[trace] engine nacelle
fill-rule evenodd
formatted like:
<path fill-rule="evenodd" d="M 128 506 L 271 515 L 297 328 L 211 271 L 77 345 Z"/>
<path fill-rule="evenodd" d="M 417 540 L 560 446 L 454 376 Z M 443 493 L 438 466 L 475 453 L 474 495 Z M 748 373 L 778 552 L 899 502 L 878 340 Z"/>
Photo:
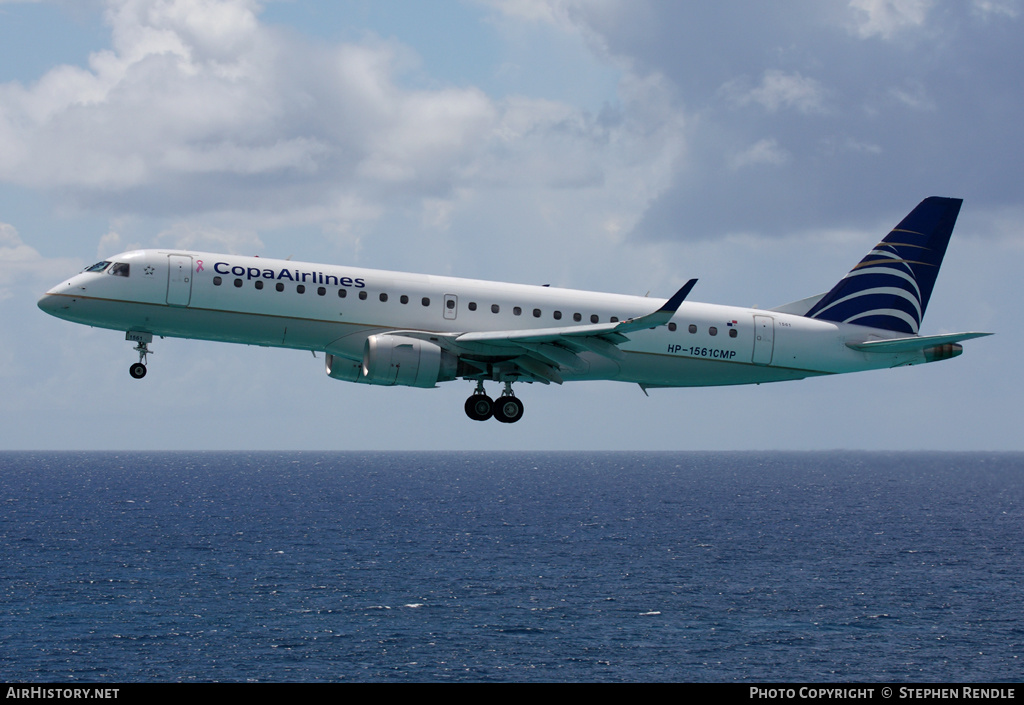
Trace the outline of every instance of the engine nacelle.
<path fill-rule="evenodd" d="M 326 372 L 331 378 L 356 383 L 389 386 L 409 386 L 425 388 L 433 388 L 438 382 L 455 380 L 458 367 L 458 358 L 430 342 L 401 336 L 377 335 L 368 338 L 365 343 L 363 361 L 359 362 L 330 354 L 326 355 Z"/>
<path fill-rule="evenodd" d="M 433 343 L 413 338 L 394 335 L 374 335 L 366 339 L 362 366 L 363 382 L 379 385 L 396 385 L 429 388 L 436 386 L 437 382 L 455 380 L 459 358 Z"/>
<path fill-rule="evenodd" d="M 325 356 L 326 362 L 325 366 L 327 375 L 332 378 L 350 382 L 362 382 L 362 363 L 338 356 L 328 354 Z"/>
<path fill-rule="evenodd" d="M 402 336 L 376 335 L 368 338 L 364 346 L 363 363 L 328 354 L 326 358 L 326 372 L 331 378 L 352 382 L 377 385 L 394 386 L 398 385 L 428 388 L 434 387 L 439 382 L 457 379 L 458 358 L 430 342 Z"/>

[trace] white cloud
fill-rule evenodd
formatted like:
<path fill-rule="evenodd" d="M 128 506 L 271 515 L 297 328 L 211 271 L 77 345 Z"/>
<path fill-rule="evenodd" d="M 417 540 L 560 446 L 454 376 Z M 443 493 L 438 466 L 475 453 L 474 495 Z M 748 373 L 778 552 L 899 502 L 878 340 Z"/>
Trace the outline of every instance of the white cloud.
<path fill-rule="evenodd" d="M 975 13 L 986 19 L 993 18 L 997 19 L 1002 18 L 1016 19 L 1020 14 L 1021 9 L 1019 0 L 973 0 L 972 4 Z"/>
<path fill-rule="evenodd" d="M 480 0 L 485 4 L 489 5 L 505 15 L 523 20 L 534 22 L 542 22 L 559 25 L 565 25 L 569 24 L 567 9 L 570 3 L 557 0 Z"/>
<path fill-rule="evenodd" d="M 803 114 L 821 113 L 825 112 L 824 101 L 824 90 L 819 82 L 798 73 L 787 73 L 775 69 L 766 71 L 759 85 L 752 88 L 745 84 L 743 80 L 734 80 L 722 87 L 721 93 L 735 105 L 742 106 L 757 104 L 772 113 L 785 109 L 793 109 Z"/>
<path fill-rule="evenodd" d="M 45 188 L 64 187 L 77 191 L 83 201 L 126 189 L 151 188 L 176 191 L 187 203 L 190 188 L 205 191 L 209 185 L 187 181 L 194 173 L 234 177 L 236 186 L 251 185 L 251 177 L 287 180 L 316 174 L 329 183 L 370 179 L 370 185 L 414 181 L 425 191 L 445 187 L 486 133 L 496 114 L 488 99 L 475 89 L 403 90 L 394 81 L 399 50 L 386 43 L 329 46 L 313 45 L 256 24 L 253 3 L 186 0 L 155 2 L 113 2 L 107 16 L 113 28 L 114 49 L 92 55 L 89 69 L 59 66 L 28 88 L 15 84 L 0 85 L 0 180 Z"/>
<path fill-rule="evenodd" d="M 650 200 L 666 188 L 683 147 L 681 115 L 672 113 L 670 87 L 655 75 L 644 79 L 623 73 L 621 104 L 598 116 L 565 102 L 514 95 L 496 100 L 474 86 L 407 87 L 403 70 L 416 62 L 404 44 L 369 37 L 358 43 L 326 43 L 260 24 L 260 4 L 250 0 L 109 0 L 106 18 L 112 33 L 112 48 L 91 54 L 87 67 L 56 66 L 31 85 L 0 84 L 0 181 L 46 190 L 69 199 L 77 208 L 129 215 L 171 215 L 187 224 L 172 236 L 175 243 L 197 242 L 191 225 L 200 214 L 216 214 L 219 229 L 230 232 L 315 224 L 357 247 L 369 223 L 397 208 L 421 212 L 432 227 L 448 228 L 480 189 L 518 189 L 521 207 L 536 207 L 536 189 L 555 188 L 580 193 L 579 210 L 593 198 L 616 206 L 605 222 L 635 223 Z M 498 3 L 509 21 L 557 21 L 567 28 L 574 3 Z"/>
<path fill-rule="evenodd" d="M 861 141 L 848 136 L 846 137 L 832 137 L 827 139 L 823 139 L 819 144 L 819 153 L 827 157 L 834 157 L 845 153 L 850 154 L 864 154 L 877 156 L 881 155 L 885 152 L 877 143 Z"/>
<path fill-rule="evenodd" d="M 927 90 L 922 84 L 916 82 L 910 85 L 894 87 L 889 90 L 889 95 L 893 97 L 899 103 L 914 110 L 929 111 L 933 111 L 937 108 L 934 100 L 929 96 Z"/>
<path fill-rule="evenodd" d="M 791 157 L 789 153 L 778 145 L 777 139 L 769 138 L 761 140 L 734 156 L 730 161 L 730 165 L 733 170 L 737 170 L 757 165 L 781 166 L 789 162 Z"/>
<path fill-rule="evenodd" d="M 238 228 L 221 228 L 195 222 L 178 222 L 160 233 L 156 238 L 158 242 L 168 243 L 175 248 L 224 252 L 250 255 L 263 250 L 263 245 L 255 231 Z"/>
<path fill-rule="evenodd" d="M 0 302 L 13 296 L 16 287 L 27 285 L 33 289 L 38 289 L 40 294 L 46 289 L 58 283 L 60 278 L 66 276 L 82 266 L 78 260 L 66 258 L 46 259 L 34 248 L 24 243 L 15 227 L 9 224 L 0 222 Z"/>
<path fill-rule="evenodd" d="M 257 33 L 257 13 L 260 5 L 253 0 L 119 0 L 111 4 L 109 12 L 114 30 L 115 43 L 124 55 L 141 57 L 167 49 L 193 61 L 234 62 L 249 49 Z"/>
<path fill-rule="evenodd" d="M 850 7 L 856 10 L 855 33 L 862 38 L 878 37 L 888 40 L 904 30 L 920 26 L 924 23 L 933 4 L 933 0 L 850 0 Z"/>

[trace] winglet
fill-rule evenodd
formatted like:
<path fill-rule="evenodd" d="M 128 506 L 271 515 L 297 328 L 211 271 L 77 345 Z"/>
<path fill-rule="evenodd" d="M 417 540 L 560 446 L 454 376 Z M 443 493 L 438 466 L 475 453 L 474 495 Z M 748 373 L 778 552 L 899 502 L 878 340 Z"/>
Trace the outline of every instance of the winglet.
<path fill-rule="evenodd" d="M 697 282 L 696 278 L 690 280 L 673 295 L 659 310 L 659 312 L 667 312 L 674 315 L 683 301 L 684 301 Z"/>
<path fill-rule="evenodd" d="M 671 319 L 697 282 L 697 279 L 691 279 L 684 285 L 657 311 L 621 322 L 615 327 L 614 332 L 619 333 L 625 333 L 655 327 L 666 324 Z"/>

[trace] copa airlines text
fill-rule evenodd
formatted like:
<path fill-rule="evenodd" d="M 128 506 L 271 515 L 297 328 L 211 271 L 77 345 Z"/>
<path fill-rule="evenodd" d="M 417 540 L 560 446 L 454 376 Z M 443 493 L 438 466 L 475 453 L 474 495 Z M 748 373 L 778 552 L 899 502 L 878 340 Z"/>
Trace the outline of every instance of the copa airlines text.
<path fill-rule="evenodd" d="M 123 253 L 98 263 L 47 291 L 38 306 L 54 316 L 92 326 L 124 331 L 140 357 L 129 369 L 132 377 L 143 378 L 152 338 L 168 336 L 308 350 L 325 353 L 327 375 L 340 381 L 389 386 L 435 387 L 439 383 L 463 378 L 477 385 L 464 406 L 470 419 L 515 422 L 523 416 L 523 404 L 511 390 L 515 382 L 561 383 L 582 380 L 612 380 L 637 384 L 644 388 L 753 384 L 930 362 L 960 355 L 962 341 L 989 334 L 972 332 L 921 337 L 919 328 L 962 202 L 958 199 L 930 197 L 920 204 L 828 292 L 766 311 L 685 301 L 697 280 L 692 279 L 663 303 L 643 297 L 177 250 L 142 250 Z M 496 401 L 485 392 L 486 381 L 504 385 Z"/>

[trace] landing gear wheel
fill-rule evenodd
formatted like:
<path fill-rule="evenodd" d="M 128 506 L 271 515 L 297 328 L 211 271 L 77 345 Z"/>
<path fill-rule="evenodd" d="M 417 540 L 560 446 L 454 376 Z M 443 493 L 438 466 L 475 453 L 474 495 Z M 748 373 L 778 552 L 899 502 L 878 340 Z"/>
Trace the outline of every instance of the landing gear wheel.
<path fill-rule="evenodd" d="M 465 401 L 465 412 L 470 419 L 477 421 L 485 421 L 492 417 L 494 410 L 494 404 L 490 397 L 485 394 L 474 394 Z"/>
<path fill-rule="evenodd" d="M 513 396 L 503 396 L 493 405 L 493 415 L 496 420 L 503 423 L 514 423 L 522 418 L 524 411 L 523 403 L 517 398 Z"/>
<path fill-rule="evenodd" d="M 152 342 L 152 334 L 147 332 L 133 331 L 130 330 L 126 332 L 126 340 L 132 341 L 137 343 L 134 349 L 139 355 L 139 361 L 130 366 L 130 375 L 135 379 L 140 379 L 144 377 L 147 371 L 146 364 L 148 356 L 151 352 L 148 347 L 148 343 Z"/>

